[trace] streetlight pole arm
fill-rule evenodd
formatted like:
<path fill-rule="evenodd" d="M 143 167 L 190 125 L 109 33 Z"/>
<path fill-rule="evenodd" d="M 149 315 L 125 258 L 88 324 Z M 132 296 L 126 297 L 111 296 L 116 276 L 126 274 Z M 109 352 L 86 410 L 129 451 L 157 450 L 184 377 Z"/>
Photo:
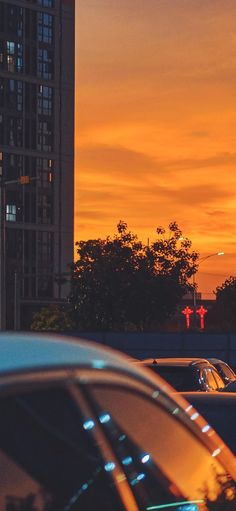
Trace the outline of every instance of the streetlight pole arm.
<path fill-rule="evenodd" d="M 198 260 L 199 265 L 200 264 L 206 260 L 207 259 L 215 256 L 219 256 L 224 255 L 224 252 L 216 252 L 218 253 L 213 253 L 203 257 Z"/>

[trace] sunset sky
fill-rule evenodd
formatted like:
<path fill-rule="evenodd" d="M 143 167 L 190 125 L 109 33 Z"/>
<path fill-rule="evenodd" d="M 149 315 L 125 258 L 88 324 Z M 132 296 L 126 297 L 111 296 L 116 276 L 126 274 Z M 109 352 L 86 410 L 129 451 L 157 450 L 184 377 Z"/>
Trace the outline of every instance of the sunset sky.
<path fill-rule="evenodd" d="M 121 218 L 144 241 L 154 241 L 156 226 L 167 226 L 170 221 L 176 220 L 202 257 L 223 250 L 226 254 L 221 257 L 213 257 L 201 264 L 196 280 L 205 297 L 212 297 L 212 290 L 230 275 L 235 275 L 236 239 L 236 6 L 235 0 L 76 0 L 76 193 L 75 240 L 102 237 L 115 232 L 117 223 Z"/>

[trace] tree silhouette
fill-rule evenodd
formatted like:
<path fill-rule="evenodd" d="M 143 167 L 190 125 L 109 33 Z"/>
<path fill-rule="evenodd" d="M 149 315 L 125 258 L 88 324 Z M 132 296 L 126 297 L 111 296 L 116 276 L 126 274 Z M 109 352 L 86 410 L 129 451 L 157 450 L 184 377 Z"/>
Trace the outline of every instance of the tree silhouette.
<path fill-rule="evenodd" d="M 179 302 L 189 285 L 188 280 L 196 270 L 198 254 L 191 250 L 191 242 L 187 239 L 182 237 L 182 232 L 175 221 L 170 223 L 167 231 L 161 227 L 157 228 L 157 238 L 151 245 L 142 243 L 135 234 L 129 231 L 126 222 L 120 221 L 117 226 L 117 233 L 112 237 L 76 242 L 78 259 L 72 266 L 73 271 L 71 300 L 76 312 L 77 324 L 81 329 L 112 330 L 125 330 L 129 329 L 144 330 L 162 325 L 173 315 Z"/>
<path fill-rule="evenodd" d="M 231 276 L 221 285 L 216 288 L 216 300 L 214 305 L 212 309 L 209 313 L 208 321 L 209 329 L 218 331 L 222 331 L 229 332 L 236 331 L 236 277 Z"/>

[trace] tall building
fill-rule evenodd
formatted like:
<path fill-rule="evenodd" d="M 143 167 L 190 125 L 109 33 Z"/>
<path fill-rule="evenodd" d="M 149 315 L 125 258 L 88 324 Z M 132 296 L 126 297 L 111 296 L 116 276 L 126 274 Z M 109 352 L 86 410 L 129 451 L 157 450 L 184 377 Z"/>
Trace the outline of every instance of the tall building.
<path fill-rule="evenodd" d="M 74 170 L 74 42 L 75 0 L 0 0 L 0 169 L 1 189 L 0 220 L 0 266 L 1 302 L 0 312 L 1 330 L 5 325 L 5 315 L 7 328 L 13 328 L 14 322 L 23 327 L 30 321 L 30 314 L 41 305 L 63 300 L 68 295 L 68 282 L 64 274 L 68 271 L 68 265 L 73 259 L 73 192 Z"/>

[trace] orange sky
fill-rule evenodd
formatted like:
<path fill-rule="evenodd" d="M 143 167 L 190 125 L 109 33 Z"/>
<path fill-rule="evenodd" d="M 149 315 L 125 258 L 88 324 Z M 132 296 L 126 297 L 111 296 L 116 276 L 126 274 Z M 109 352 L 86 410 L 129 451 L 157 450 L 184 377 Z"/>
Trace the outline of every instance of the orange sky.
<path fill-rule="evenodd" d="M 76 199 L 75 240 L 93 238 L 114 233 L 119 219 L 125 220 L 131 230 L 144 240 L 154 240 L 156 227 L 176 220 L 202 256 L 224 250 L 225 256 L 212 258 L 201 264 L 196 280 L 206 297 L 230 275 L 235 275 L 236 238 L 236 144 L 236 0 L 76 0 L 77 9 L 76 24 Z"/>

